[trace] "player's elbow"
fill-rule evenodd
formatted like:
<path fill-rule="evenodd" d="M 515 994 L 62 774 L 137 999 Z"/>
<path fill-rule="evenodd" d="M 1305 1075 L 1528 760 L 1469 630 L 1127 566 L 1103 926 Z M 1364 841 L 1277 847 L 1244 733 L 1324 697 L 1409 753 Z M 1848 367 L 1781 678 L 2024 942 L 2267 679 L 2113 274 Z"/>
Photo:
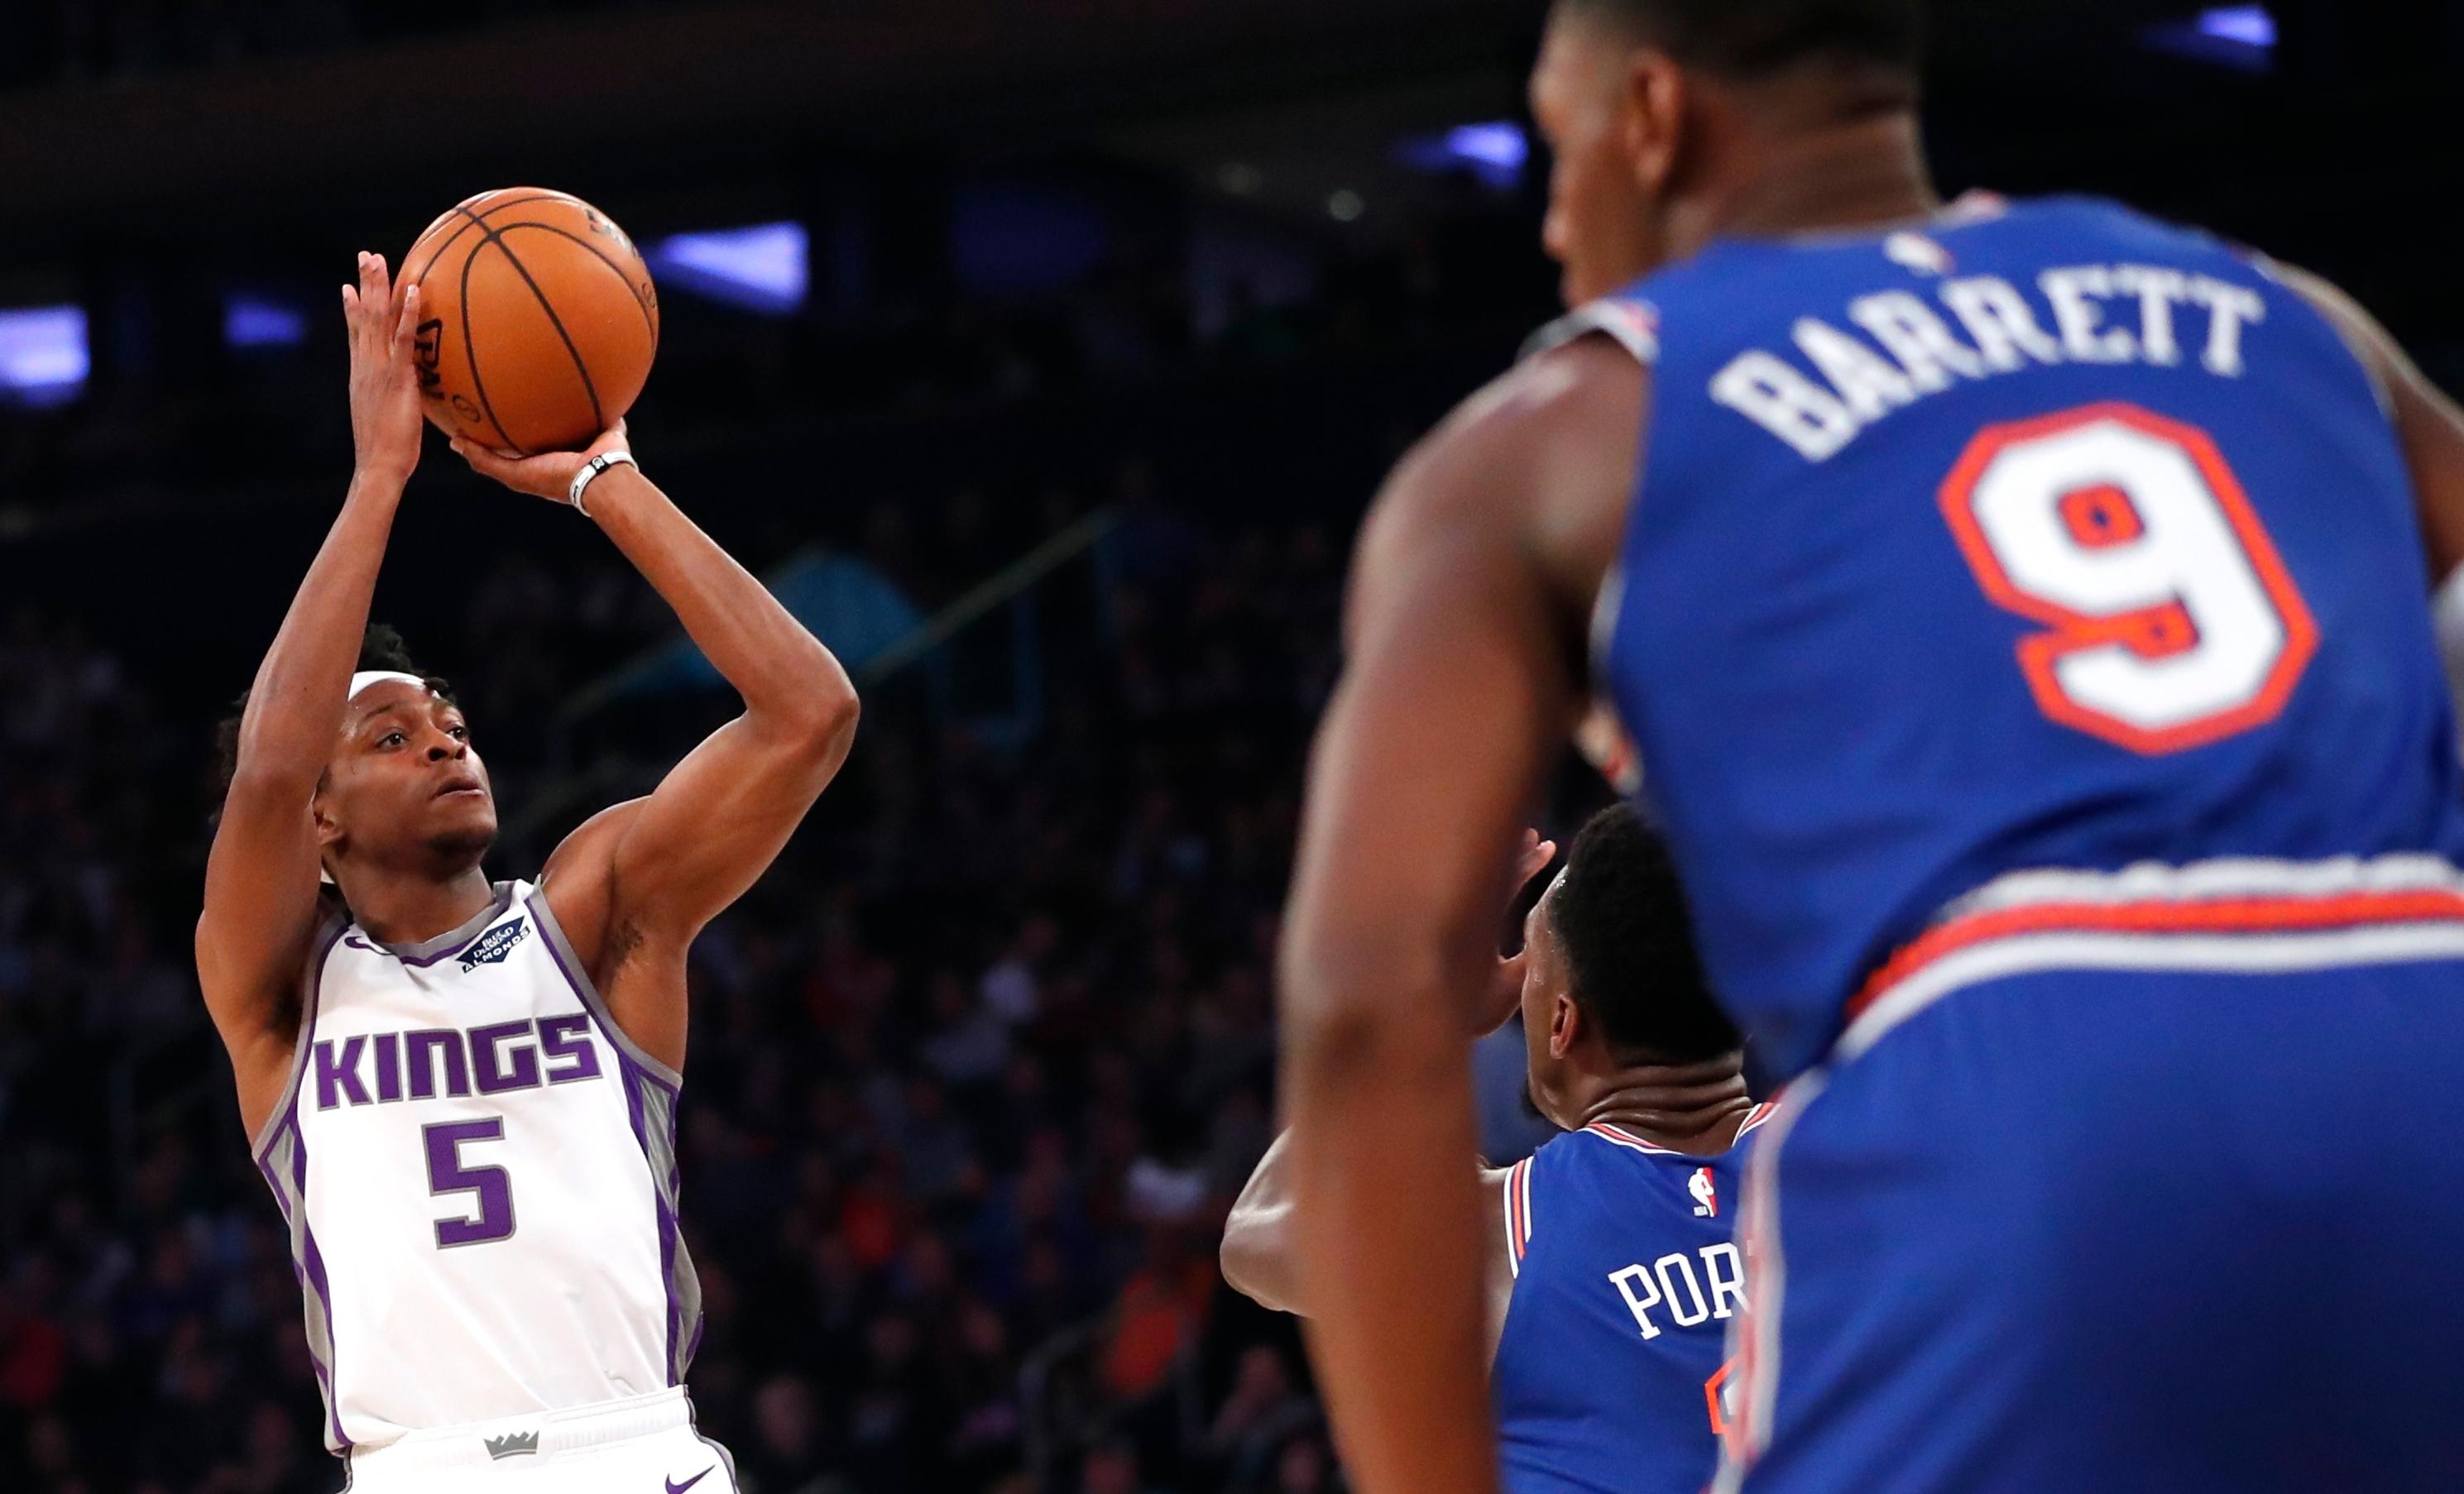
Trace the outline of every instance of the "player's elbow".
<path fill-rule="evenodd" d="M 843 757 L 851 745 L 861 719 L 861 701 L 851 683 L 841 674 L 832 688 L 825 696 L 810 730 L 817 743 L 832 757 Z"/>
<path fill-rule="evenodd" d="M 1291 1312 L 1295 1310 L 1284 1283 L 1287 1262 L 1275 1233 L 1236 1212 L 1227 1223 L 1219 1253 L 1219 1265 L 1226 1284 L 1239 1293 L 1269 1310 Z"/>
<path fill-rule="evenodd" d="M 834 663 L 802 693 L 783 725 L 798 746 L 815 758 L 834 762 L 844 759 L 852 743 L 861 716 L 861 703 L 852 684 Z"/>

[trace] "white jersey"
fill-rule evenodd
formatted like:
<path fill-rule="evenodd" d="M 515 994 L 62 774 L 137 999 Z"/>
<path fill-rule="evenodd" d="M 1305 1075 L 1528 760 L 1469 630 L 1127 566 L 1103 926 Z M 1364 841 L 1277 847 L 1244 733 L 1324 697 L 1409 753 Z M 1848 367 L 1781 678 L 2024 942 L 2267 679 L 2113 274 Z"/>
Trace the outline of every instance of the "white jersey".
<path fill-rule="evenodd" d="M 677 1226 L 673 1120 L 680 1079 L 618 1030 L 545 901 L 529 882 L 498 883 L 493 906 L 460 929 L 420 944 L 385 946 L 336 917 L 319 930 L 305 978 L 302 1027 L 290 1089 L 257 1141 L 256 1158 L 287 1219 L 334 1450 L 381 1447 L 414 1433 L 627 1400 L 679 1385 L 700 1332 L 699 1288 Z"/>

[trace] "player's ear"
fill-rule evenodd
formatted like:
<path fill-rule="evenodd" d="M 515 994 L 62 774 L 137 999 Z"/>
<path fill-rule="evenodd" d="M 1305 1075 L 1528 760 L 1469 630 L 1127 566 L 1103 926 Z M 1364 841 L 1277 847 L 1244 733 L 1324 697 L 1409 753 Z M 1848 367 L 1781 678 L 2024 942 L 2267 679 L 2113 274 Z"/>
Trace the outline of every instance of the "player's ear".
<path fill-rule="evenodd" d="M 1636 185 L 1657 198 L 1675 173 L 1683 145 L 1683 132 L 1690 99 L 1689 78 L 1665 53 L 1643 48 L 1629 55 L 1619 108 L 1620 136 Z"/>
<path fill-rule="evenodd" d="M 1549 1040 L 1551 1058 L 1562 1060 L 1566 1058 L 1579 1040 L 1585 1024 L 1579 1006 L 1563 991 L 1553 997 Z"/>
<path fill-rule="evenodd" d="M 320 856 L 336 847 L 342 839 L 342 828 L 333 815 L 324 781 L 320 780 L 319 787 L 311 802 L 312 824 Z"/>

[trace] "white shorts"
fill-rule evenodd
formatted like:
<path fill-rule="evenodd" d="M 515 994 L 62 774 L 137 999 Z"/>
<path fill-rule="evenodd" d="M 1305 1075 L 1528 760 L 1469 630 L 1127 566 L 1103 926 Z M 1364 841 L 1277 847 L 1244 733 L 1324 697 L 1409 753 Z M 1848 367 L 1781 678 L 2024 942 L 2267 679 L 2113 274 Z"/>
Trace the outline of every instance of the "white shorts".
<path fill-rule="evenodd" d="M 348 1458 L 348 1494 L 452 1494 L 480 1488 L 510 1494 L 738 1494 L 732 1458 L 723 1446 L 697 1435 L 687 1392 L 679 1387 L 630 1399 L 570 1410 L 414 1433 L 383 1447 L 353 1449 Z"/>

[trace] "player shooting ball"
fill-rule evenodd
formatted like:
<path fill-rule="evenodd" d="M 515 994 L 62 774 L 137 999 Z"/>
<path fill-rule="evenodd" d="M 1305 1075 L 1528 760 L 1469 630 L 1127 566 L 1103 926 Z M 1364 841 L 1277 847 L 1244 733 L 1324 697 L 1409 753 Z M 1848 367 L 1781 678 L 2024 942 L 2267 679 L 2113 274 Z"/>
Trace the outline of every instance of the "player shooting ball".
<path fill-rule="evenodd" d="M 848 755 L 858 698 L 840 662 L 631 463 L 621 420 L 585 450 L 510 459 L 456 444 L 473 468 L 517 492 L 582 509 L 672 607 L 692 639 L 743 699 L 744 711 L 678 763 L 650 796 L 605 809 L 567 837 L 534 881 L 492 881 L 481 868 L 497 831 L 496 802 L 470 725 L 444 682 L 410 666 L 388 630 L 368 628 L 372 591 L 425 429 L 413 346 L 422 291 L 393 283 L 383 256 L 361 254 L 357 286 L 344 288 L 357 469 L 341 508 L 229 732 L 229 787 L 210 853 L 196 948 L 202 988 L 233 1066 L 242 1118 L 290 1227 L 332 1447 L 363 1491 L 474 1489 L 518 1470 L 533 1490 L 733 1488 L 725 1452 L 695 1435 L 682 1381 L 699 1334 L 699 1292 L 679 1228 L 673 1118 L 687 1053 L 687 955 L 697 933 L 759 879 Z"/>

